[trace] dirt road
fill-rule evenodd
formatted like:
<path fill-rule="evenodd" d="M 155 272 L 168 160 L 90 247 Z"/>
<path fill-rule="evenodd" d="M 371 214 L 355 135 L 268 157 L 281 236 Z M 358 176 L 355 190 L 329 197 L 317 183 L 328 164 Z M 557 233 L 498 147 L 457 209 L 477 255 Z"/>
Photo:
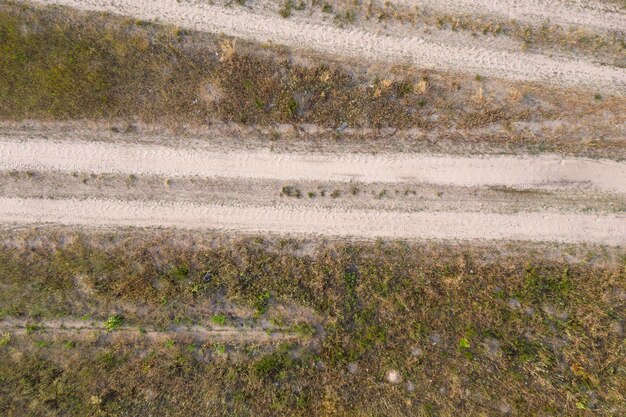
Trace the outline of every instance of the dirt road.
<path fill-rule="evenodd" d="M 544 188 L 591 187 L 599 190 L 626 193 L 626 164 L 608 160 L 596 160 L 580 158 L 564 158 L 554 155 L 515 157 L 511 156 L 461 157 L 441 155 L 405 154 L 378 154 L 275 153 L 267 150 L 231 151 L 224 149 L 182 148 L 116 143 L 69 141 L 13 141 L 7 138 L 0 138 L 0 170 L 49 170 L 65 172 L 122 173 L 171 177 L 190 176 L 257 179 L 261 178 L 288 181 L 298 180 L 311 181 L 346 181 L 394 183 L 425 183 L 468 187 L 494 185 L 522 188 Z"/>
<path fill-rule="evenodd" d="M 524 213 L 509 215 L 488 213 L 436 212 L 407 213 L 365 210 L 311 209 L 280 207 L 243 207 L 208 205 L 198 205 L 186 203 L 126 202 L 106 200 L 59 200 L 0 198 L 0 216 L 4 222 L 19 224 L 50 223 L 85 226 L 168 227 L 190 229 L 214 229 L 241 232 L 261 232 L 281 234 L 288 233 L 345 237 L 410 239 L 504 239 L 534 241 L 555 241 L 571 243 L 586 242 L 614 245 L 626 245 L 626 215 L 603 215 L 544 213 Z"/>
<path fill-rule="evenodd" d="M 31 0 L 30 3 L 64 5 L 83 10 L 102 11 L 129 16 L 143 20 L 164 22 L 186 28 L 262 42 L 272 42 L 299 49 L 303 48 L 337 56 L 345 56 L 365 60 L 416 64 L 420 67 L 443 70 L 454 70 L 514 80 L 535 81 L 564 86 L 581 86 L 612 94 L 626 92 L 626 69 L 600 65 L 582 58 L 578 59 L 557 58 L 539 54 L 491 49 L 478 46 L 467 46 L 459 44 L 437 44 L 415 36 L 406 37 L 382 35 L 352 27 L 347 29 L 324 23 L 284 19 L 278 15 L 259 14 L 248 11 L 244 8 L 228 8 L 210 5 L 204 2 L 168 0 L 151 1 L 135 0 Z"/>
<path fill-rule="evenodd" d="M 167 146 L 161 144 L 109 143 L 75 139 L 71 141 L 15 140 L 5 137 L 0 142 L 0 171 L 26 175 L 1 175 L 4 183 L 0 190 L 0 218 L 4 224 L 31 224 L 52 223 L 87 226 L 165 227 L 367 238 L 440 239 L 504 239 L 540 241 L 587 242 L 622 245 L 626 237 L 626 217 L 621 209 L 626 201 L 626 163 L 605 160 L 565 159 L 554 156 L 507 156 L 461 157 L 414 154 L 296 153 L 272 152 L 266 149 L 232 150 L 221 145 Z M 396 192 L 388 197 L 386 189 L 371 191 L 366 184 L 376 184 Z M 170 193 L 172 177 L 183 187 Z M 109 180 L 93 181 L 105 174 L 111 176 Z M 493 186 L 504 187 L 501 191 L 489 191 Z M 307 197 L 304 186 L 315 192 Z M 31 194 L 21 192 L 20 187 L 31 189 Z M 326 187 L 326 198 L 318 195 Z M 402 197 L 411 191 L 415 198 Z M 83 180 L 70 181 L 82 175 Z M 348 200 L 342 197 L 354 193 Z M 575 197 L 562 198 L 582 192 Z"/>

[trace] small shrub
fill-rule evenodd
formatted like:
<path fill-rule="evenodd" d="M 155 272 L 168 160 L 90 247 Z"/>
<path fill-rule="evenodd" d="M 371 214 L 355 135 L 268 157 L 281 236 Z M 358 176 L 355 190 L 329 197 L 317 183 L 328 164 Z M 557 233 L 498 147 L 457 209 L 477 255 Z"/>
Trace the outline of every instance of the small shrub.
<path fill-rule="evenodd" d="M 11 333 L 7 332 L 4 332 L 0 337 L 0 346 L 4 346 L 10 343 L 12 337 Z"/>
<path fill-rule="evenodd" d="M 266 291 L 258 295 L 255 302 L 256 313 L 258 317 L 259 316 L 267 312 L 269 306 L 270 294 L 270 293 Z"/>
<path fill-rule="evenodd" d="M 123 321 L 123 317 L 120 315 L 113 315 L 108 317 L 104 324 L 105 329 L 109 332 L 116 330 L 117 330 L 122 327 Z"/>
<path fill-rule="evenodd" d="M 292 4 L 291 0 L 286 0 L 282 5 L 279 10 L 279 14 L 284 18 L 287 18 L 291 16 L 292 12 Z"/>
<path fill-rule="evenodd" d="M 214 324 L 222 326 L 225 325 L 226 321 L 226 316 L 223 314 L 216 314 L 211 317 L 211 322 Z"/>
<path fill-rule="evenodd" d="M 292 361 L 289 356 L 282 352 L 274 352 L 274 353 L 264 356 L 253 365 L 253 373 L 258 379 L 265 380 L 276 380 L 280 376 L 281 372 L 292 365 Z"/>
<path fill-rule="evenodd" d="M 300 198 L 301 196 L 301 191 L 297 188 L 294 186 L 283 186 L 281 189 L 281 194 L 290 197 Z"/>

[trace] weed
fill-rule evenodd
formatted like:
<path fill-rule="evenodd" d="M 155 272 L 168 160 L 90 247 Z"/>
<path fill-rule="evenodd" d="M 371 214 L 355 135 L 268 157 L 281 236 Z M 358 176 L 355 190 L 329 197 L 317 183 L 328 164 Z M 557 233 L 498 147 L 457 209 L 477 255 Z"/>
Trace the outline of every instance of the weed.
<path fill-rule="evenodd" d="M 257 296 L 255 302 L 256 316 L 260 316 L 266 313 L 269 307 L 270 295 L 270 293 L 266 291 L 258 295 Z"/>
<path fill-rule="evenodd" d="M 104 326 L 107 332 L 111 332 L 120 329 L 122 326 L 124 321 L 123 316 L 119 315 L 115 315 L 109 316 L 104 323 Z"/>
<path fill-rule="evenodd" d="M 292 12 L 292 2 L 291 0 L 287 0 L 282 3 L 282 4 L 279 10 L 279 14 L 284 18 L 287 18 L 291 16 Z"/>
<path fill-rule="evenodd" d="M 5 346 L 9 344 L 12 338 L 12 337 L 11 333 L 7 332 L 3 332 L 0 336 L 0 347 L 3 346 Z"/>
<path fill-rule="evenodd" d="M 307 192 L 307 194 L 308 198 L 312 198 L 316 197 L 316 193 L 311 191 Z"/>
<path fill-rule="evenodd" d="M 177 279 L 178 280 L 182 280 L 187 278 L 190 271 L 188 266 L 184 264 L 180 264 L 182 265 L 175 265 L 170 267 L 169 271 L 169 275 L 173 278 Z"/>
<path fill-rule="evenodd" d="M 289 356 L 282 352 L 276 352 L 264 356 L 253 365 L 253 370 L 254 374 L 258 379 L 271 381 L 279 379 L 282 371 L 292 366 L 293 360 Z"/>
<path fill-rule="evenodd" d="M 281 195 L 284 195 L 290 197 L 300 198 L 301 196 L 301 192 L 297 187 L 293 186 L 283 186 L 281 189 Z"/>
<path fill-rule="evenodd" d="M 337 198 L 341 196 L 341 191 L 339 189 L 335 189 L 330 193 L 331 198 Z"/>
<path fill-rule="evenodd" d="M 42 329 L 42 327 L 37 325 L 28 324 L 27 323 L 25 327 L 26 331 L 26 334 L 33 334 L 37 332 Z"/>
<path fill-rule="evenodd" d="M 211 318 L 211 322 L 214 324 L 222 326 L 226 324 L 226 316 L 223 314 L 214 314 Z"/>

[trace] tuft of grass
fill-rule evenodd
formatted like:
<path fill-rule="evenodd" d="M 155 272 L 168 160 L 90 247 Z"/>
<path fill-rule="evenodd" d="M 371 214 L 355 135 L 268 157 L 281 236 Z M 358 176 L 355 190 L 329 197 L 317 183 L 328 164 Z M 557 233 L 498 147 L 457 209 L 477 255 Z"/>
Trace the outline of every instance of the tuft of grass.
<path fill-rule="evenodd" d="M 291 16 L 292 12 L 292 2 L 291 0 L 288 0 L 284 1 L 279 9 L 279 13 L 283 18 L 287 18 Z"/>
<path fill-rule="evenodd" d="M 120 329 L 122 326 L 124 321 L 123 316 L 119 315 L 115 314 L 117 315 L 112 315 L 108 317 L 104 323 L 104 326 L 107 332 L 111 332 Z"/>
<path fill-rule="evenodd" d="M 226 316 L 223 314 L 215 314 L 211 316 L 211 322 L 214 324 L 222 326 L 226 324 Z"/>

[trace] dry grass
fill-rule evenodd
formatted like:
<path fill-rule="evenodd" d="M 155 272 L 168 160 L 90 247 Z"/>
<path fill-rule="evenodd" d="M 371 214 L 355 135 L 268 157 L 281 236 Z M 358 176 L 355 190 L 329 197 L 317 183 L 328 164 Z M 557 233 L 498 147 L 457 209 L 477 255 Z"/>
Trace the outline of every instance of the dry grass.
<path fill-rule="evenodd" d="M 537 415 L 619 415 L 624 413 L 623 314 L 626 283 L 624 262 L 606 259 L 602 248 L 579 248 L 567 255 L 578 262 L 545 257 L 553 251 L 544 247 L 419 245 L 396 242 L 369 244 L 325 243 L 250 238 L 230 239 L 165 232 L 86 233 L 39 229 L 3 233 L 0 251 L 0 304 L 3 316 L 34 320 L 56 317 L 105 319 L 114 313 L 123 315 L 128 324 L 167 326 L 183 323 L 209 323 L 219 305 L 258 311 L 258 319 L 283 320 L 278 312 L 306 312 L 322 344 L 287 343 L 269 349 L 247 343 L 216 346 L 178 337 L 160 344 L 114 331 L 98 338 L 69 338 L 32 327 L 29 335 L 13 335 L 0 349 L 0 411 L 3 415 L 117 415 L 121 414 L 146 415 L 475 415 L 526 414 L 530 409 Z M 395 385 L 385 381 L 388 370 L 397 370 L 403 382 Z M 357 364 L 355 373 L 347 371 L 350 363 Z"/>
<path fill-rule="evenodd" d="M 513 143 L 541 148 L 545 150 L 619 157 L 623 151 L 618 119 L 624 100 L 618 97 L 595 100 L 592 93 L 557 90 L 525 84 L 515 84 L 517 95 L 508 95 L 512 85 L 496 80 L 482 80 L 478 87 L 473 77 L 450 75 L 404 67 L 368 69 L 357 63 L 346 64 L 317 57 L 294 55 L 280 48 L 263 46 L 160 26 L 99 14 L 81 14 L 63 9 L 43 9 L 2 4 L 0 12 L 0 117 L 13 120 L 34 119 L 60 120 L 77 118 L 121 120 L 169 125 L 204 125 L 219 121 L 263 126 L 312 124 L 332 129 L 345 124 L 348 128 L 383 129 L 418 129 L 437 138 L 467 142 L 474 130 L 486 128 L 489 133 L 479 132 L 475 136 L 494 143 Z M 587 128 L 595 130 L 593 139 L 579 128 L 529 132 L 514 125 L 529 125 L 558 120 L 560 127 L 583 119 Z M 475 93 L 480 86 L 489 92 L 489 101 L 475 100 Z"/>

